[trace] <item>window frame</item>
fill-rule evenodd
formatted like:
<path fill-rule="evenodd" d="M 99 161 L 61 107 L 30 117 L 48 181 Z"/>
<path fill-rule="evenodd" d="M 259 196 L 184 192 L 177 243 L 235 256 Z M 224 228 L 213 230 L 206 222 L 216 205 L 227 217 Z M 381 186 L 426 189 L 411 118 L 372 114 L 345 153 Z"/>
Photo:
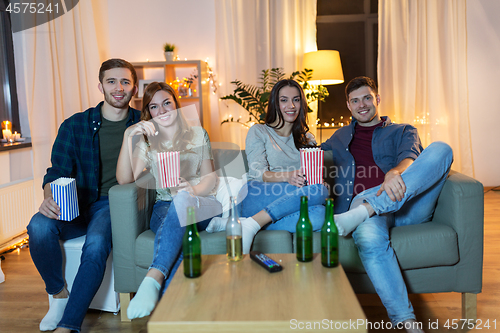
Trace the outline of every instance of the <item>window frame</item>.
<path fill-rule="evenodd" d="M 3 38 L 4 44 L 0 46 L 5 49 L 6 57 L 4 63 L 0 63 L 0 66 L 5 66 L 5 71 L 7 74 L 4 82 L 4 78 L 0 78 L 0 83 L 4 83 L 8 85 L 10 100 L 6 103 L 1 103 L 0 105 L 6 105 L 7 109 L 3 110 L 3 106 L 0 110 L 0 121 L 8 120 L 12 122 L 12 131 L 21 132 L 19 113 L 19 107 L 16 82 L 15 63 L 13 40 L 10 12 L 5 11 L 9 3 L 9 0 L 0 0 L 0 24 L 3 24 L 3 28 L 4 34 Z"/>

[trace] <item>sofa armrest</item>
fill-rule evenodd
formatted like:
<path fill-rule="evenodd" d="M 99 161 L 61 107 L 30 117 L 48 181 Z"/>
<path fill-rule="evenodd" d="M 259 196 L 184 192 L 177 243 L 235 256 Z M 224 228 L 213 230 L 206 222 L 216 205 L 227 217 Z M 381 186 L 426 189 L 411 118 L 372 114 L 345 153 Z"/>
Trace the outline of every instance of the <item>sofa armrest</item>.
<path fill-rule="evenodd" d="M 460 261 L 455 265 L 457 277 L 463 276 L 463 278 L 457 278 L 457 290 L 475 293 L 481 292 L 482 282 L 483 249 L 484 231 L 484 191 L 483 186 L 479 181 L 458 172 L 451 171 L 444 185 L 438 200 L 432 223 L 441 223 L 451 227 L 457 232 Z"/>
<path fill-rule="evenodd" d="M 154 179 L 149 173 L 135 183 L 113 186 L 109 192 L 109 199 L 111 219 L 113 248 L 113 258 L 115 287 L 115 291 L 121 293 L 126 293 L 136 291 L 137 287 L 135 279 L 136 274 L 135 255 L 135 246 L 136 238 L 143 232 L 149 228 L 149 222 L 156 195 L 154 187 Z"/>

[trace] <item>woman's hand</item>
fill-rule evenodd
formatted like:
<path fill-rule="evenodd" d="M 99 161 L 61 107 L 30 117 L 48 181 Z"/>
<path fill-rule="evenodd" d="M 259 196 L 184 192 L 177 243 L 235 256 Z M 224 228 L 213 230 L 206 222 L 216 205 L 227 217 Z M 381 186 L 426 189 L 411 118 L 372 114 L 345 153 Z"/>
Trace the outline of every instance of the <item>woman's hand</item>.
<path fill-rule="evenodd" d="M 288 183 L 294 186 L 301 187 L 306 186 L 307 184 L 307 182 L 305 176 L 301 171 L 302 170 L 294 170 L 296 171 L 292 171 L 288 172 Z"/>
<path fill-rule="evenodd" d="M 139 135 L 154 136 L 158 134 L 158 133 L 152 121 L 145 121 L 143 120 L 127 128 L 125 132 L 125 135 L 129 137 L 134 137 L 132 136 Z"/>
<path fill-rule="evenodd" d="M 193 195 L 196 195 L 196 192 L 191 184 L 186 180 L 182 177 L 179 177 L 180 182 L 178 186 L 176 187 L 175 188 L 177 192 L 178 193 L 182 191 L 188 192 L 189 193 Z"/>

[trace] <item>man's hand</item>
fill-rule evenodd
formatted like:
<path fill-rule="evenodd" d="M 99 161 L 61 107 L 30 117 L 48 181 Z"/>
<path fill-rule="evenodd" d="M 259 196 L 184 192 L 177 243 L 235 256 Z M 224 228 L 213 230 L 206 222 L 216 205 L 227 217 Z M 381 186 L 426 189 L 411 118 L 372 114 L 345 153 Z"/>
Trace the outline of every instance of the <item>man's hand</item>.
<path fill-rule="evenodd" d="M 45 216 L 52 219 L 59 219 L 60 214 L 61 216 L 60 208 L 57 204 L 53 199 L 52 197 L 47 197 L 49 198 L 44 199 L 39 209 L 39 212 Z"/>
<path fill-rule="evenodd" d="M 384 181 L 381 186 L 378 192 L 377 191 L 377 196 L 381 195 L 385 191 L 389 197 L 393 201 L 400 201 L 403 199 L 406 188 L 405 184 L 401 176 L 401 173 L 397 170 L 393 169 L 386 173 Z"/>
<path fill-rule="evenodd" d="M 44 200 L 41 205 L 39 209 L 39 212 L 43 215 L 49 218 L 58 220 L 60 215 L 61 215 L 60 208 L 57 204 L 53 199 L 50 183 L 47 183 L 44 188 Z"/>

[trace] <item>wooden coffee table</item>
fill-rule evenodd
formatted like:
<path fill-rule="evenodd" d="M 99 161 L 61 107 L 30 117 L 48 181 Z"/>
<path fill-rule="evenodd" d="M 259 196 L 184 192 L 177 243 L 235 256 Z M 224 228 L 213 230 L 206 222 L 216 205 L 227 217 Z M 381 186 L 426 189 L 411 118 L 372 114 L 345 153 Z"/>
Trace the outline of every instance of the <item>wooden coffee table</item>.
<path fill-rule="evenodd" d="M 247 254 L 241 262 L 229 262 L 224 255 L 202 255 L 203 272 L 201 277 L 193 279 L 184 278 L 182 264 L 175 275 L 148 323 L 148 332 L 225 332 L 238 333 L 307 331 L 366 332 L 366 318 L 346 276 L 341 266 L 334 268 L 323 268 L 319 254 L 315 254 L 312 262 L 302 263 L 296 260 L 295 254 L 267 254 L 274 260 L 283 266 L 282 272 L 270 273 L 251 260 Z"/>

